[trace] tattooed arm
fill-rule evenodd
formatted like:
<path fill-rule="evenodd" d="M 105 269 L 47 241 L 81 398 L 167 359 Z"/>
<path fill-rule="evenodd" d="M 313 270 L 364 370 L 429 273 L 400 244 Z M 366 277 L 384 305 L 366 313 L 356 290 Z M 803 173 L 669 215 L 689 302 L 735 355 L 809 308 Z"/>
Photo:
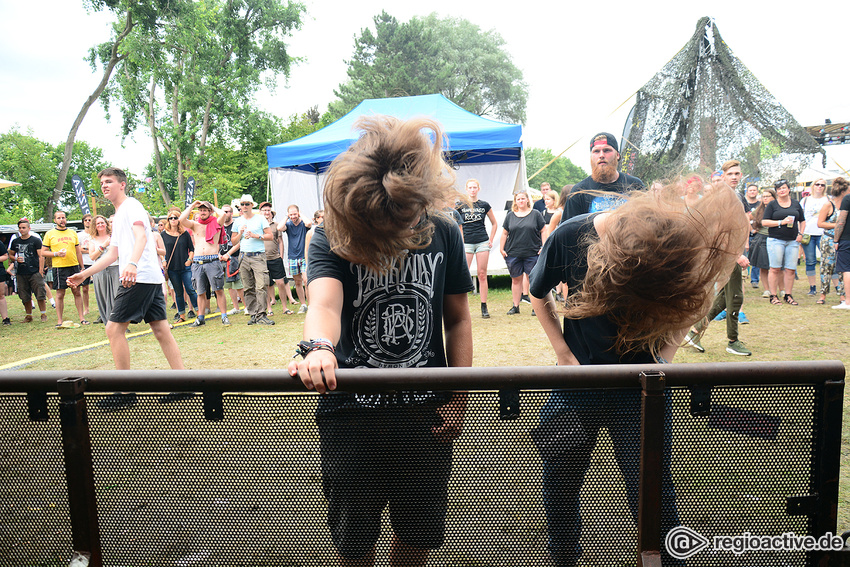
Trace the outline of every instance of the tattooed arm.
<path fill-rule="evenodd" d="M 848 210 L 841 210 L 839 213 L 834 231 L 834 242 L 838 242 L 844 230 L 847 219 L 848 214 Z"/>

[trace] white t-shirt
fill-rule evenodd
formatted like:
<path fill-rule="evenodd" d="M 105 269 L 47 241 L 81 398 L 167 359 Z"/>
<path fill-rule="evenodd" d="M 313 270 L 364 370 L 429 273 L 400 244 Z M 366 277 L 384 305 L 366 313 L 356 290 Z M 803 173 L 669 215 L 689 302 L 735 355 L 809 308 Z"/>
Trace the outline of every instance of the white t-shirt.
<path fill-rule="evenodd" d="M 78 232 L 78 239 L 80 243 L 81 248 L 87 248 L 87 243 L 91 238 L 87 231 L 83 230 Z M 93 262 L 87 252 L 82 252 L 83 263 L 84 267 L 92 266 Z"/>
<path fill-rule="evenodd" d="M 805 217 L 806 225 L 804 233 L 815 236 L 823 235 L 824 229 L 818 227 L 817 223 L 819 212 L 828 200 L 827 195 L 820 198 L 815 198 L 810 195 L 805 197 L 801 203 Z"/>
<path fill-rule="evenodd" d="M 150 228 L 148 214 L 141 203 L 130 196 L 118 207 L 113 221 L 111 241 L 111 245 L 117 246 L 119 254 L 119 271 L 122 273 L 130 261 L 135 243 L 135 237 L 133 233 L 133 223 L 140 222 L 144 228 L 147 238 L 143 253 L 137 264 L 137 283 L 156 284 L 164 283 L 164 277 L 160 265 L 156 249 L 156 241 Z"/>
<path fill-rule="evenodd" d="M 234 234 L 238 233 L 242 225 L 245 225 L 247 230 L 257 235 L 263 235 L 265 228 L 269 227 L 269 223 L 262 214 L 254 214 L 251 219 L 247 219 L 241 216 L 235 219 L 232 228 Z M 255 238 L 247 238 L 243 235 L 240 241 L 240 251 L 250 253 L 261 252 L 265 252 L 265 246 L 263 240 Z"/>

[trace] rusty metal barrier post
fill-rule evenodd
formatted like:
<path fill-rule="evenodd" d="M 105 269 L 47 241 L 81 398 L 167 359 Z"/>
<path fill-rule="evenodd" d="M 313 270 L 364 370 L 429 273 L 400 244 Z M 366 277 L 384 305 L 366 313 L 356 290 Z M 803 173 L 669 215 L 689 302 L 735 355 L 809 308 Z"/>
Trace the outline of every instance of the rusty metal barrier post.
<path fill-rule="evenodd" d="M 638 532 L 638 567 L 661 567 L 660 547 L 661 543 L 662 477 L 664 440 L 665 392 L 665 378 L 663 372 L 641 372 L 640 377 L 642 390 L 641 397 L 641 428 L 640 473 L 637 528 Z"/>
<path fill-rule="evenodd" d="M 74 551 L 88 558 L 90 567 L 102 567 L 102 562 L 94 476 L 91 441 L 86 407 L 84 378 L 67 378 L 57 381 L 57 387 L 60 398 L 60 420 L 68 491 L 69 507 Z"/>

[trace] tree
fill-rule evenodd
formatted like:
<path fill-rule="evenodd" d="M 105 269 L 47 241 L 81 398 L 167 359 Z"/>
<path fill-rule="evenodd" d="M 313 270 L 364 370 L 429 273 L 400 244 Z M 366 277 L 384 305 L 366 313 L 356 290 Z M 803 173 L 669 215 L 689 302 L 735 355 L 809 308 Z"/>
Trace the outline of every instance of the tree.
<path fill-rule="evenodd" d="M 338 117 L 349 111 L 364 99 L 441 93 L 460 106 L 476 114 L 524 124 L 527 99 L 527 86 L 522 80 L 522 73 L 513 63 L 504 48 L 505 42 L 495 30 L 484 32 L 476 25 L 464 19 L 452 18 L 440 19 L 434 14 L 421 18 L 415 17 L 404 24 L 384 11 L 374 18 L 375 32 L 366 27 L 355 41 L 355 49 L 347 71 L 349 80 L 339 85 L 335 93 L 341 100 L 333 102 L 329 110 Z"/>
<path fill-rule="evenodd" d="M 154 34 L 133 34 L 127 41 L 128 56 L 104 100 L 116 99 L 122 108 L 124 135 L 128 135 L 144 120 L 154 143 L 155 176 L 165 203 L 176 196 L 183 197 L 185 179 L 192 174 L 202 185 L 206 171 L 206 153 L 210 142 L 219 135 L 218 144 L 225 148 L 229 141 L 224 138 L 228 127 L 246 120 L 254 111 L 251 104 L 252 97 L 269 73 L 288 75 L 293 59 L 287 52 L 285 38 L 301 25 L 302 4 L 277 0 L 207 0 L 196 2 L 184 0 L 179 18 L 165 22 Z M 173 162 L 176 185 L 166 188 L 168 161 Z"/>
<path fill-rule="evenodd" d="M 114 28 L 115 38 L 90 50 L 89 61 L 94 72 L 98 58 L 103 66 L 101 80 L 81 108 L 70 130 L 64 146 L 64 157 L 56 181 L 53 192 L 45 202 L 44 218 L 52 218 L 53 208 L 59 200 L 70 166 L 76 134 L 89 109 L 104 91 L 117 64 L 127 56 L 121 52 L 123 43 L 134 28 L 141 23 L 140 27 L 147 31 L 156 25 L 156 13 L 171 13 L 171 0 L 84 0 L 88 7 L 95 10 L 108 8 L 121 16 Z"/>
<path fill-rule="evenodd" d="M 577 183 L 587 177 L 587 173 L 580 167 L 575 165 L 568 158 L 559 157 L 528 182 L 532 186 L 537 186 L 544 181 L 549 183 L 553 189 L 560 191 L 563 186 Z M 525 148 L 526 170 L 529 177 L 533 175 L 556 157 L 550 149 L 530 148 Z"/>
<path fill-rule="evenodd" d="M 4 218 L 16 220 L 21 217 L 52 219 L 52 208 L 49 217 L 43 204 L 52 201 L 53 208 L 60 207 L 67 211 L 79 210 L 69 175 L 58 193 L 54 189 L 59 172 L 64 168 L 66 174 L 79 175 L 91 190 L 96 179 L 91 178 L 106 166 L 101 149 L 82 141 L 74 142 L 69 160 L 63 160 L 65 144 L 55 146 L 34 137 L 30 133 L 24 134 L 13 128 L 8 133 L 0 134 L 0 177 L 12 180 L 23 185 L 0 189 L 2 206 L 0 213 Z"/>

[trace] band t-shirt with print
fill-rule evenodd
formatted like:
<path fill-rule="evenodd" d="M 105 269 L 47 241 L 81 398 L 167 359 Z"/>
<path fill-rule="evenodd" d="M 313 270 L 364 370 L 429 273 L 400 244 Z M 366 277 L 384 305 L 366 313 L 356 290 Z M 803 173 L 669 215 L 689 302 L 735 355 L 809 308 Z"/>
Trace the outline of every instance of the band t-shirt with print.
<path fill-rule="evenodd" d="M 443 295 L 467 294 L 473 287 L 459 230 L 445 218 L 431 217 L 435 228 L 431 244 L 424 249 L 413 251 L 384 274 L 379 274 L 361 265 L 344 260 L 331 251 L 323 226 L 318 226 L 311 240 L 307 273 L 308 283 L 321 278 L 332 278 L 342 282 L 343 298 L 340 339 L 335 349 L 340 368 L 380 368 L 447 367 L 443 336 Z M 371 394 L 331 393 L 321 398 L 316 412 L 320 414 L 347 408 L 382 407 L 388 405 L 445 402 L 450 396 L 421 391 Z"/>
<path fill-rule="evenodd" d="M 463 233 L 465 242 L 471 244 L 477 244 L 489 241 L 489 237 L 486 230 L 485 219 L 492 206 L 487 202 L 482 200 L 476 200 L 471 206 L 461 205 L 456 209 L 460 214 L 463 220 Z"/>
<path fill-rule="evenodd" d="M 12 241 L 8 249 L 16 254 L 16 260 L 15 264 L 18 275 L 32 275 L 39 272 L 39 257 L 38 253 L 43 246 L 40 238 L 30 233 L 30 236 L 26 239 L 17 238 Z M 17 262 L 18 257 L 23 257 L 23 262 Z"/>

